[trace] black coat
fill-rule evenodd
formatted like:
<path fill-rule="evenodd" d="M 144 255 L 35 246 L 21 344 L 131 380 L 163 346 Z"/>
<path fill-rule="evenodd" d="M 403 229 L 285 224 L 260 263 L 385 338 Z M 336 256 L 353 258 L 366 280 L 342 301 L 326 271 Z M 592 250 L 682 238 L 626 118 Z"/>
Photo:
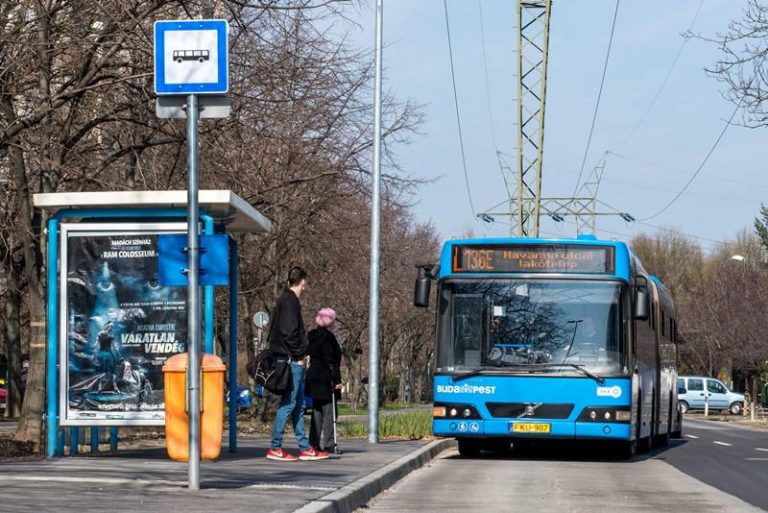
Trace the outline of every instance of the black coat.
<path fill-rule="evenodd" d="M 308 343 L 307 334 L 303 323 L 299 299 L 294 292 L 289 289 L 285 289 L 277 300 L 269 333 L 270 350 L 275 355 L 289 356 L 294 360 L 302 359 L 307 353 Z"/>
<path fill-rule="evenodd" d="M 332 332 L 325 328 L 316 328 L 309 333 L 309 345 L 310 365 L 306 375 L 306 392 L 313 400 L 330 401 L 333 386 L 341 383 L 340 367 L 342 355 L 340 345 Z M 336 391 L 336 398 L 340 400 L 340 391 Z"/>

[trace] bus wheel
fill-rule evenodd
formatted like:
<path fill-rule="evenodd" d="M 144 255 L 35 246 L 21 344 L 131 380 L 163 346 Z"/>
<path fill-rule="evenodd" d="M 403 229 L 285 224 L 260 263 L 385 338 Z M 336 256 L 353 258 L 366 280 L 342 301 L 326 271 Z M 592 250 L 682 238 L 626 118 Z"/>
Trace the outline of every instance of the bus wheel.
<path fill-rule="evenodd" d="M 479 455 L 481 448 L 480 441 L 474 439 L 460 438 L 456 441 L 458 441 L 458 449 L 460 456 L 465 457 L 475 457 Z"/>

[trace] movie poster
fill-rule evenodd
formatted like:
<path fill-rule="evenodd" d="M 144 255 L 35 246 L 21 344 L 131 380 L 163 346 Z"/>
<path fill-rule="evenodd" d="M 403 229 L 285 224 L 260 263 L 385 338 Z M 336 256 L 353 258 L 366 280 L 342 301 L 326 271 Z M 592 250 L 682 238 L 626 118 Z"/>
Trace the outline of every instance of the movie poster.
<path fill-rule="evenodd" d="M 164 391 L 162 367 L 170 356 L 186 351 L 186 288 L 162 286 L 158 283 L 158 238 L 161 233 L 184 233 L 180 230 L 112 230 L 108 233 L 82 230 L 78 225 L 70 225 L 69 229 L 63 229 L 62 265 L 66 267 L 66 277 L 62 276 L 62 307 L 67 343 L 62 369 L 66 369 L 62 382 L 67 388 L 62 407 L 64 425 L 156 425 L 164 423 Z"/>

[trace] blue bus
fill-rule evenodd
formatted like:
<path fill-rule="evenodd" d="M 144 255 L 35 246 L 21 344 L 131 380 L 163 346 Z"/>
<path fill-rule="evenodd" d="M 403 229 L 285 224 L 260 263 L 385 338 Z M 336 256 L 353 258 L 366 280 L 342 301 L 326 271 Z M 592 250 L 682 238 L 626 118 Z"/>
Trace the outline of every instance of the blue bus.
<path fill-rule="evenodd" d="M 469 456 L 502 447 L 530 445 L 535 440 L 581 440 L 602 443 L 618 457 L 627 457 L 681 435 L 682 421 L 677 399 L 677 346 L 679 338 L 674 304 L 669 292 L 657 278 L 648 274 L 635 254 L 622 242 L 597 240 L 593 235 L 572 239 L 474 239 L 449 241 L 444 245 L 439 265 L 422 267 L 416 283 L 414 305 L 428 307 L 430 282 L 437 279 L 437 328 L 433 431 L 436 436 L 457 438 L 460 455 Z"/>

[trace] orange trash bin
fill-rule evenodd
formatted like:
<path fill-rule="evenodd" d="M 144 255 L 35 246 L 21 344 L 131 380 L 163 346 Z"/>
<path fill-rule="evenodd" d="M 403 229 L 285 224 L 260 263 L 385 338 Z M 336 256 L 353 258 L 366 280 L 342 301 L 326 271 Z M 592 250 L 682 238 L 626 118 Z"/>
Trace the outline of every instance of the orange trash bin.
<path fill-rule="evenodd" d="M 165 423 L 167 452 L 171 459 L 179 461 L 189 461 L 189 420 L 186 396 L 187 387 L 186 380 L 188 354 L 182 353 L 170 357 L 163 366 L 165 399 Z M 210 354 L 203 354 L 201 364 L 202 376 L 201 385 L 202 389 L 200 427 L 200 437 L 201 443 L 200 454 L 201 460 L 215 460 L 220 456 L 223 430 L 224 378 L 226 367 L 220 357 Z"/>

